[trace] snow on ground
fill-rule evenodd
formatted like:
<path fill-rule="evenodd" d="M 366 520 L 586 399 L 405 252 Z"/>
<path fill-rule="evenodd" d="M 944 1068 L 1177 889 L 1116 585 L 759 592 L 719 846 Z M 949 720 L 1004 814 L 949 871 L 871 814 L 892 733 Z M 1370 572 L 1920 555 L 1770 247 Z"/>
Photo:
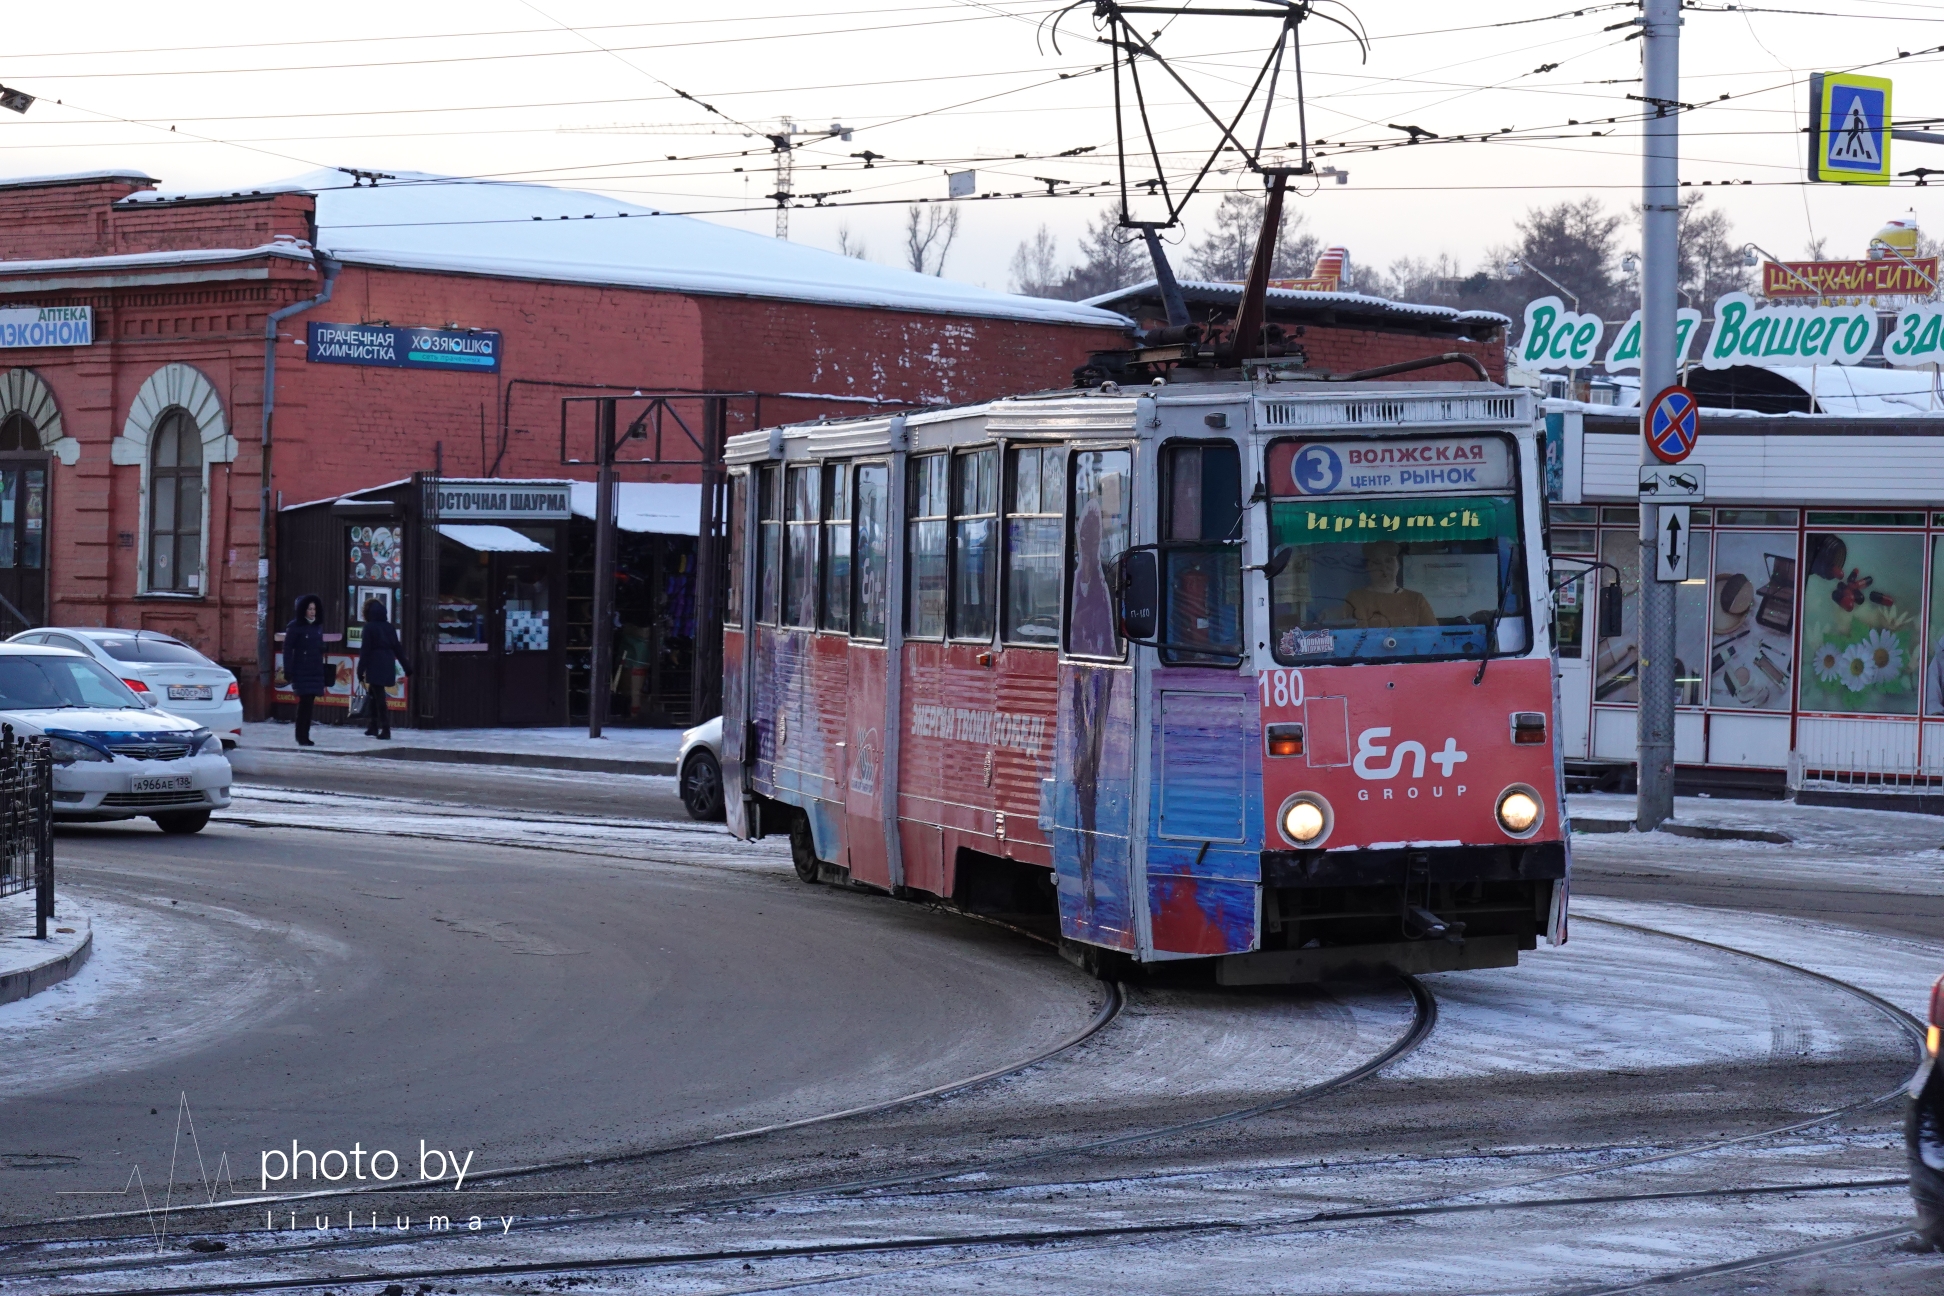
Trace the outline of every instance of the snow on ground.
<path fill-rule="evenodd" d="M 524 755 L 588 757 L 616 761 L 672 762 L 680 748 L 682 731 L 674 729 L 617 727 L 608 729 L 602 739 L 589 739 L 586 727 L 521 728 L 441 730 L 396 729 L 390 742 L 370 738 L 354 725 L 316 725 L 311 732 L 320 752 L 382 752 L 402 749 Z M 251 722 L 245 724 L 242 746 L 253 749 L 296 751 L 292 726 L 270 722 Z"/>

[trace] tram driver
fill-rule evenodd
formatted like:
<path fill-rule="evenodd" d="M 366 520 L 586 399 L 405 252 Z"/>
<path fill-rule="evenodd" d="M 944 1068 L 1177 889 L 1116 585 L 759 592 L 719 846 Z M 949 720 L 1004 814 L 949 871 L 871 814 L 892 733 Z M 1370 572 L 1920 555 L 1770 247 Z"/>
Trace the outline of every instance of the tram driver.
<path fill-rule="evenodd" d="M 1395 541 L 1374 541 L 1362 545 L 1366 579 L 1365 587 L 1348 592 L 1346 601 L 1357 626 L 1367 628 L 1434 626 L 1440 623 L 1430 602 L 1422 593 L 1402 587 L 1400 548 Z"/>

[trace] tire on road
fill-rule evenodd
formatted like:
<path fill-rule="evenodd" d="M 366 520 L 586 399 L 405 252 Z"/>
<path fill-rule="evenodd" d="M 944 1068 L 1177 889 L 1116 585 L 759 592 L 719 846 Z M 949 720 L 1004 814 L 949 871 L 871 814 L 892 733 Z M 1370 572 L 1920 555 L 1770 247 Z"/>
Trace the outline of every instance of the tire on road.
<path fill-rule="evenodd" d="M 689 815 L 696 820 L 719 821 L 725 818 L 725 804 L 720 766 L 715 756 L 704 747 L 693 752 L 683 766 L 678 781 L 680 797 Z"/>
<path fill-rule="evenodd" d="M 162 813 L 150 816 L 161 831 L 170 834 L 192 834 L 201 831 L 209 821 L 212 813 L 208 810 L 194 810 Z"/>
<path fill-rule="evenodd" d="M 815 852 L 814 840 L 807 815 L 799 812 L 792 817 L 789 834 L 793 867 L 799 879 L 808 884 L 819 882 L 819 862 Z"/>

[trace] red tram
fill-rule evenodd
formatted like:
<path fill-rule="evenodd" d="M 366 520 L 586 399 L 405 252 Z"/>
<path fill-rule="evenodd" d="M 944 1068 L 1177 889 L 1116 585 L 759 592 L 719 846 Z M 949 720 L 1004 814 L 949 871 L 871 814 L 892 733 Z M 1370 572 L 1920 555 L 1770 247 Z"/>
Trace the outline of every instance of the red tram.
<path fill-rule="evenodd" d="M 1515 965 L 1519 951 L 1564 939 L 1570 870 L 1558 752 L 1538 433 L 1530 396 L 1487 383 L 1306 381 L 1230 370 L 1204 380 L 1054 392 L 926 413 L 767 429 L 730 440 L 731 526 L 722 762 L 729 823 L 739 838 L 788 831 L 801 875 L 953 900 L 971 910 L 1057 913 L 1060 936 L 1083 961 L 1212 958 L 1224 984 L 1303 981 L 1380 969 L 1431 971 Z"/>

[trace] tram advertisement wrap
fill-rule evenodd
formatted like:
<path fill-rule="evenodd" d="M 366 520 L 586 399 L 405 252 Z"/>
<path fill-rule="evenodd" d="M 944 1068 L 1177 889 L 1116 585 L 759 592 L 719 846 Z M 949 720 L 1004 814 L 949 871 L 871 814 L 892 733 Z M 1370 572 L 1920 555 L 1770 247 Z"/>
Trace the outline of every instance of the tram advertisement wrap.
<path fill-rule="evenodd" d="M 1284 800 L 1300 791 L 1327 798 L 1335 816 L 1323 849 L 1510 844 L 1561 840 L 1559 810 L 1551 744 L 1516 745 L 1513 715 L 1532 709 L 1532 699 L 1550 695 L 1550 662 L 1532 659 L 1492 660 L 1480 680 L 1478 661 L 1265 670 L 1260 689 L 1262 723 L 1302 724 L 1304 755 L 1264 760 L 1265 842 L 1288 849 L 1275 821 Z M 1537 793 L 1544 812 L 1535 830 L 1516 838 L 1500 827 L 1494 812 L 1499 797 L 1515 786 Z"/>

